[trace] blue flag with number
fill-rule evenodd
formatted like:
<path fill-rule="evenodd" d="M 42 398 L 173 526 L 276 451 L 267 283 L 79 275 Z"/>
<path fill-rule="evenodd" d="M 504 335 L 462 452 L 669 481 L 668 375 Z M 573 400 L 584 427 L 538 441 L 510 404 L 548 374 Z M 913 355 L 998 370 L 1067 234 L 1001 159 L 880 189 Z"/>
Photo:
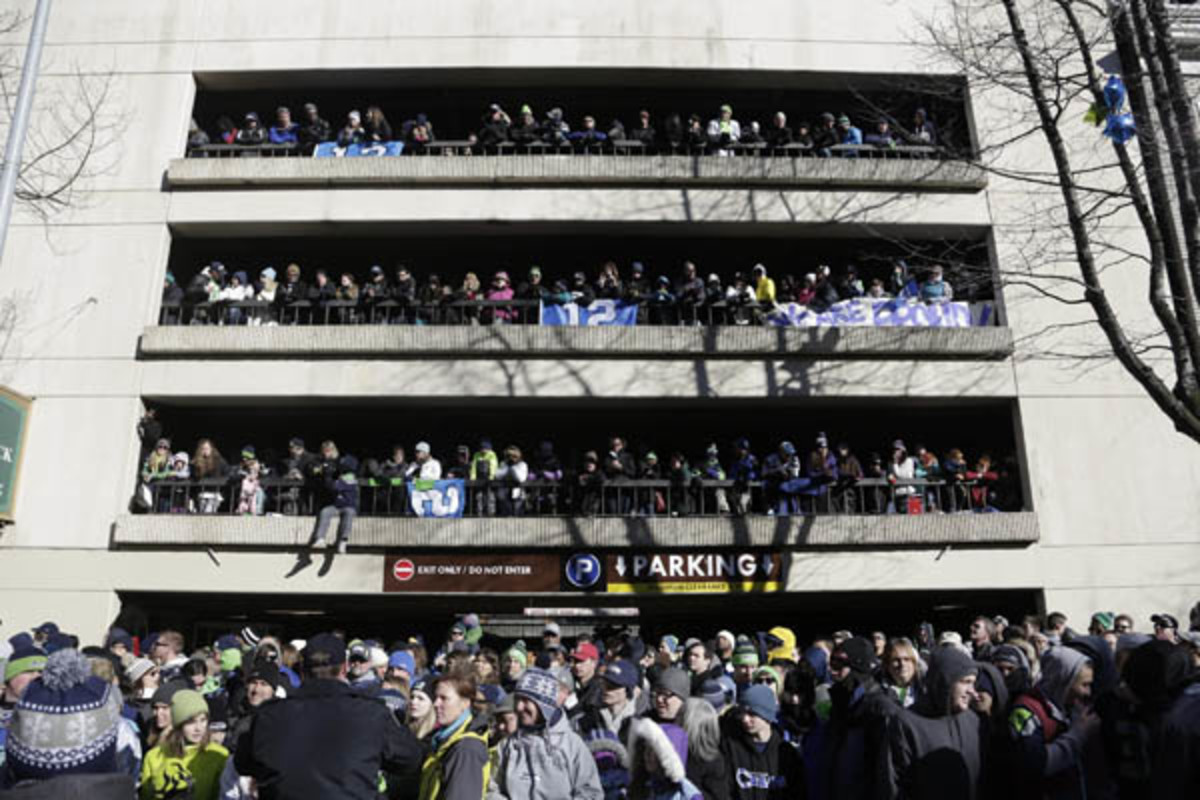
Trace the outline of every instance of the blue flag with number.
<path fill-rule="evenodd" d="M 465 505 L 465 482 L 461 479 L 448 479 L 446 480 L 417 480 L 408 482 L 409 506 L 417 516 L 424 517 L 457 518 L 462 517 Z"/>
<path fill-rule="evenodd" d="M 541 324 L 553 326 L 635 326 L 637 321 L 638 305 L 610 299 L 595 300 L 590 306 L 582 307 L 574 303 L 551 305 L 543 304 L 541 308 Z"/>

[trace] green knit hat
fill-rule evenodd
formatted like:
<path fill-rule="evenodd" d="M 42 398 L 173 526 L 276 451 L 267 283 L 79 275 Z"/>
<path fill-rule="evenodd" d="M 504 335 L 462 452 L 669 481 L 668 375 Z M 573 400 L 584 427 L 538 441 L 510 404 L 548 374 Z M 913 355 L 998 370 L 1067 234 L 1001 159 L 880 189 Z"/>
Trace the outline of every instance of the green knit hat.
<path fill-rule="evenodd" d="M 1092 622 L 1096 624 L 1105 631 L 1112 631 L 1115 627 L 1115 613 L 1111 612 L 1096 612 L 1092 618 Z"/>
<path fill-rule="evenodd" d="M 756 680 L 763 675 L 769 675 L 775 682 L 775 691 L 777 695 L 782 689 L 782 679 L 780 673 L 775 667 L 769 666 L 761 666 L 753 672 L 753 679 Z"/>
<path fill-rule="evenodd" d="M 746 666 L 757 667 L 759 664 L 759 658 L 758 653 L 753 644 L 748 642 L 737 645 L 732 658 L 732 662 L 734 666 Z"/>
<path fill-rule="evenodd" d="M 23 648 L 15 651 L 4 667 L 4 682 L 6 683 L 18 675 L 29 672 L 40 672 L 44 670 L 47 662 L 46 654 L 33 648 Z"/>
<path fill-rule="evenodd" d="M 523 669 L 528 667 L 528 654 L 525 649 L 514 646 L 504 653 L 504 659 L 511 658 L 518 661 L 521 665 Z"/>
<path fill-rule="evenodd" d="M 202 694 L 194 690 L 182 690 L 175 693 L 171 701 L 171 712 L 172 726 L 178 728 L 198 715 L 208 713 L 208 706 Z"/>
<path fill-rule="evenodd" d="M 228 649 L 220 652 L 220 667 L 222 672 L 232 672 L 240 669 L 243 662 L 243 656 L 240 650 L 236 649 Z"/>

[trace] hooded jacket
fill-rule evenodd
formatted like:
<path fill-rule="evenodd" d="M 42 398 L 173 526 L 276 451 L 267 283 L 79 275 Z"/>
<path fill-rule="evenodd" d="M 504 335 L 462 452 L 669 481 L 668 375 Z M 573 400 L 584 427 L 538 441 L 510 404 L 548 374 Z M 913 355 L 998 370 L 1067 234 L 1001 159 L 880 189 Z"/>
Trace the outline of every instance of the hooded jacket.
<path fill-rule="evenodd" d="M 799 752 L 791 745 L 785 742 L 779 730 L 773 727 L 771 738 L 761 750 L 745 733 L 737 721 L 731 721 L 733 731 L 722 743 L 722 753 L 729 776 L 730 797 L 736 800 L 803 800 L 807 795 L 803 764 Z"/>
<path fill-rule="evenodd" d="M 637 800 L 703 800 L 703 794 L 686 776 L 684 763 L 687 747 L 686 735 L 675 726 L 670 726 L 675 734 L 675 739 L 670 738 L 664 728 L 649 718 L 642 718 L 634 721 L 630 733 L 629 749 L 631 770 L 633 778 L 628 796 Z M 645 750 L 652 750 L 659 765 L 659 775 L 648 776 L 645 767 Z"/>
<path fill-rule="evenodd" d="M 970 710 L 955 713 L 951 706 L 953 688 L 959 680 L 978 673 L 978 666 L 969 656 L 954 648 L 940 647 L 932 653 L 921 699 L 910 709 L 905 709 L 889 721 L 887 747 L 881 762 L 881 797 L 917 800 L 944 798 L 948 800 L 973 800 L 980 795 L 983 758 L 981 747 L 979 717 Z"/>
<path fill-rule="evenodd" d="M 877 793 L 876 765 L 887 743 L 887 723 L 901 708 L 896 697 L 883 689 L 867 674 L 853 673 L 845 681 L 830 688 L 832 707 L 830 719 L 816 730 L 811 749 L 816 751 L 817 769 L 810 784 L 816 793 L 835 800 L 872 800 Z"/>
<path fill-rule="evenodd" d="M 1009 741 L 1008 766 L 1021 796 L 1058 798 L 1084 798 L 1082 767 L 1082 755 L 1090 729 L 1072 726 L 1067 700 L 1070 688 L 1084 667 L 1090 664 L 1089 659 L 1077 650 L 1056 645 L 1041 657 L 1041 676 L 1034 689 L 1017 698 L 1009 714 L 1007 732 Z"/>
<path fill-rule="evenodd" d="M 604 795 L 595 761 L 584 741 L 570 728 L 565 714 L 560 713 L 554 721 L 537 730 L 522 729 L 501 743 L 486 796 L 487 800 L 602 800 Z"/>

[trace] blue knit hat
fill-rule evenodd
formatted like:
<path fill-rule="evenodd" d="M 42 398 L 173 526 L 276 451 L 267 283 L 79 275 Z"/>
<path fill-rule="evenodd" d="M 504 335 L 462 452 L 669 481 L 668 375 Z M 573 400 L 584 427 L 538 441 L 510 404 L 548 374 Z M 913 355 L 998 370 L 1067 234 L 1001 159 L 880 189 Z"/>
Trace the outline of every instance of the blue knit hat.
<path fill-rule="evenodd" d="M 112 684 L 92 675 L 88 659 L 74 650 L 65 649 L 51 655 L 41 676 L 29 684 L 15 710 L 9 727 L 6 746 L 8 767 L 16 780 L 43 780 L 66 774 L 118 772 L 116 753 L 122 703 L 121 695 Z"/>
<path fill-rule="evenodd" d="M 542 713 L 543 720 L 549 722 L 553 719 L 560 708 L 558 701 L 558 679 L 549 671 L 534 667 L 525 671 L 520 678 L 515 689 L 515 694 L 526 698 L 534 702 Z"/>
<path fill-rule="evenodd" d="M 409 674 L 410 678 L 414 676 L 416 671 L 415 666 L 415 660 L 411 652 L 407 650 L 398 650 L 390 654 L 389 658 L 388 667 L 395 669 L 403 669 Z"/>
<path fill-rule="evenodd" d="M 764 684 L 755 684 L 744 690 L 739 698 L 738 704 L 748 712 L 769 722 L 774 722 L 778 714 L 778 701 L 774 691 L 768 686 Z"/>

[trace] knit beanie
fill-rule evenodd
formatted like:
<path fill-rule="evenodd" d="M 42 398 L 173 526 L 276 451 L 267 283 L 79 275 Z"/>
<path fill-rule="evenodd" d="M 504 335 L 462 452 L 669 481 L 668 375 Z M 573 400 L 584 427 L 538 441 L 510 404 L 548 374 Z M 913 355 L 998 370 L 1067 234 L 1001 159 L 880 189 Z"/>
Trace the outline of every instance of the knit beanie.
<path fill-rule="evenodd" d="M 775 692 L 765 685 L 753 685 L 744 690 L 739 698 L 739 705 L 747 711 L 769 722 L 775 722 L 778 712 L 778 702 Z"/>
<path fill-rule="evenodd" d="M 171 705 L 174 695 L 183 688 L 182 683 L 175 681 L 171 681 L 160 686 L 152 696 L 151 705 Z"/>
<path fill-rule="evenodd" d="M 132 684 L 136 684 L 138 680 L 155 667 L 154 663 L 148 659 L 144 658 L 137 658 L 126 668 L 125 673 L 126 677 Z"/>
<path fill-rule="evenodd" d="M 243 659 L 243 655 L 241 651 L 237 649 L 228 649 L 220 651 L 220 668 L 222 672 L 232 672 L 238 670 L 242 667 Z"/>
<path fill-rule="evenodd" d="M 834 649 L 833 660 L 845 659 L 853 672 L 870 676 L 876 665 L 876 660 L 873 643 L 863 637 L 853 637 Z"/>
<path fill-rule="evenodd" d="M 528 654 L 525 649 L 514 646 L 505 652 L 504 658 L 511 658 L 519 662 L 523 669 L 528 666 Z"/>
<path fill-rule="evenodd" d="M 1112 631 L 1115 626 L 1115 613 L 1111 612 L 1097 612 L 1092 617 L 1092 622 L 1096 624 L 1104 631 Z"/>
<path fill-rule="evenodd" d="M 198 715 L 208 713 L 208 706 L 204 696 L 197 691 L 189 689 L 185 689 L 175 693 L 171 701 L 171 712 L 172 726 L 178 728 Z"/>
<path fill-rule="evenodd" d="M 672 667 L 662 671 L 658 676 L 654 684 L 654 690 L 665 690 L 685 700 L 691 696 L 691 678 L 681 669 Z"/>
<path fill-rule="evenodd" d="M 44 780 L 66 774 L 106 774 L 117 772 L 116 752 L 122 705 L 121 695 L 112 684 L 92 675 L 89 660 L 73 649 L 59 651 L 47 658 L 41 676 L 30 683 L 16 707 L 9 727 L 6 746 L 8 767 L 14 780 Z"/>
<path fill-rule="evenodd" d="M 45 669 L 47 661 L 47 655 L 41 649 L 31 646 L 14 649 L 9 657 L 4 670 L 4 679 L 6 683 L 18 675 L 28 672 L 39 672 Z"/>
<path fill-rule="evenodd" d="M 732 658 L 732 664 L 735 666 L 746 666 L 757 667 L 759 664 L 759 655 L 753 643 L 749 642 L 744 642 L 737 645 Z"/>
<path fill-rule="evenodd" d="M 720 712 L 726 706 L 726 698 L 725 687 L 716 679 L 709 678 L 704 681 L 699 688 L 699 696 L 709 703 L 716 711 Z"/>
<path fill-rule="evenodd" d="M 774 682 L 774 687 L 773 691 L 778 695 L 782 689 L 782 680 L 781 675 L 778 669 L 768 665 L 757 668 L 752 675 L 752 680 L 757 681 L 762 676 L 769 676 Z"/>
<path fill-rule="evenodd" d="M 549 722 L 553 719 L 559 709 L 558 698 L 559 680 L 548 671 L 535 667 L 526 670 L 521 676 L 515 689 L 515 693 L 532 701 L 536 704 L 541 712 L 544 721 Z"/>
<path fill-rule="evenodd" d="M 480 641 L 484 632 L 481 626 L 478 615 L 474 613 L 469 613 L 463 617 L 462 621 L 465 627 L 464 640 L 471 645 L 477 645 Z"/>

